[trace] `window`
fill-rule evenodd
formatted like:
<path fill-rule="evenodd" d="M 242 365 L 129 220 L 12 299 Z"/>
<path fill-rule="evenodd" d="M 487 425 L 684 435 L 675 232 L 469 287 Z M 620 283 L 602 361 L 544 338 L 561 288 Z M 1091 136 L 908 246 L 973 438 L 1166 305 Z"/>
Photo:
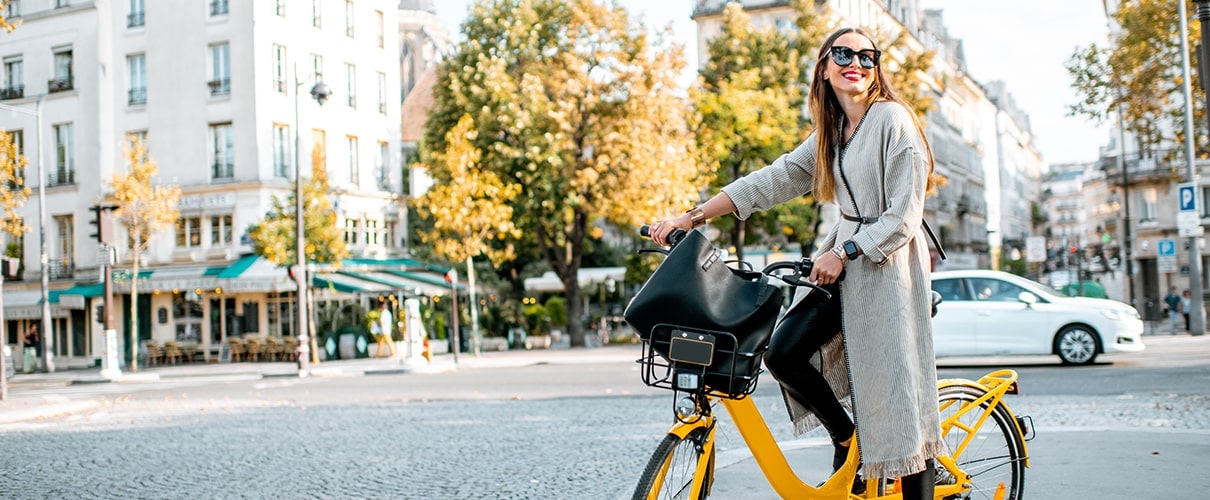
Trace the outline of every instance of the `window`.
<path fill-rule="evenodd" d="M 322 28 L 322 0 L 312 0 L 312 23 L 313 27 L 318 28 Z"/>
<path fill-rule="evenodd" d="M 11 19 L 18 18 L 21 16 L 20 11 L 21 0 L 9 0 L 7 4 L 6 14 L 6 18 Z"/>
<path fill-rule="evenodd" d="M 274 14 L 280 17 L 285 17 L 285 0 L 274 0 Z"/>
<path fill-rule="evenodd" d="M 70 1 L 68 0 L 55 0 L 54 5 L 55 8 L 62 8 L 70 6 Z"/>
<path fill-rule="evenodd" d="M 268 331 L 268 336 L 295 336 L 297 329 L 296 325 L 297 317 L 296 305 L 297 301 L 294 293 L 284 293 L 270 292 L 266 298 Z"/>
<path fill-rule="evenodd" d="M 53 130 L 55 145 L 55 171 L 50 174 L 48 186 L 74 184 L 74 134 L 73 123 L 64 124 L 54 125 Z"/>
<path fill-rule="evenodd" d="M 379 48 L 385 48 L 385 27 L 384 12 L 375 10 L 375 16 L 377 27 L 377 42 Z"/>
<path fill-rule="evenodd" d="M 1142 188 L 1138 193 L 1138 219 L 1140 223 L 1152 223 L 1156 222 L 1156 213 L 1157 193 L 1155 188 Z"/>
<path fill-rule="evenodd" d="M 347 37 L 352 38 L 355 36 L 354 25 L 354 2 L 351 0 L 346 0 L 345 5 L 345 32 Z"/>
<path fill-rule="evenodd" d="M 233 145 L 233 127 L 231 123 L 210 124 L 210 156 L 213 179 L 229 179 L 233 177 L 234 152 Z"/>
<path fill-rule="evenodd" d="M 311 163 L 313 170 L 317 169 L 321 169 L 326 172 L 327 165 L 326 156 L 326 135 L 324 130 L 316 129 L 312 129 L 312 159 Z"/>
<path fill-rule="evenodd" d="M 3 62 L 4 67 L 3 88 L 0 88 L 0 100 L 24 98 L 23 60 L 20 56 L 11 58 L 5 58 Z"/>
<path fill-rule="evenodd" d="M 146 59 L 144 54 L 135 54 L 127 57 L 128 75 L 128 104 L 133 105 L 146 104 L 146 74 L 145 63 Z"/>
<path fill-rule="evenodd" d="M 145 153 L 149 149 L 147 141 L 147 130 L 142 130 L 140 131 L 131 131 L 126 133 L 127 147 L 134 148 L 136 142 L 142 145 Z M 143 161 L 148 160 L 144 156 Z"/>
<path fill-rule="evenodd" d="M 210 46 L 210 54 L 211 78 L 208 83 L 211 96 L 226 95 L 230 94 L 230 71 L 229 44 L 225 43 L 221 43 Z"/>
<path fill-rule="evenodd" d="M 942 295 L 943 300 L 949 302 L 970 300 L 969 294 L 967 293 L 962 280 L 958 279 L 944 279 L 942 280 L 934 280 L 932 283 L 932 290 L 937 292 Z"/>
<path fill-rule="evenodd" d="M 351 245 L 358 245 L 359 234 L 358 230 L 359 226 L 359 220 L 354 218 L 346 218 L 345 223 L 345 232 L 344 239 L 346 244 Z"/>
<path fill-rule="evenodd" d="M 364 221 L 365 230 L 364 233 L 365 241 L 364 239 L 366 245 L 378 245 L 380 237 L 378 227 L 379 225 L 377 220 L 368 219 Z"/>
<path fill-rule="evenodd" d="M 397 222 L 392 220 L 384 221 L 383 240 L 384 246 L 388 248 L 394 248 L 396 245 Z"/>
<path fill-rule="evenodd" d="M 387 114 L 387 85 L 386 74 L 382 72 L 378 72 L 378 110 L 380 114 Z"/>
<path fill-rule="evenodd" d="M 347 103 L 348 107 L 356 108 L 356 68 L 354 64 L 346 63 L 347 88 L 346 86 Z"/>
<path fill-rule="evenodd" d="M 201 327 L 204 318 L 201 299 L 197 294 L 190 291 L 184 291 L 173 295 L 173 317 L 175 328 L 175 340 L 183 342 L 201 342 Z"/>
<path fill-rule="evenodd" d="M 287 73 L 286 68 L 287 54 L 285 46 L 274 44 L 272 47 L 273 55 L 272 53 L 273 67 L 272 71 L 273 79 L 273 87 L 277 92 L 286 93 L 286 77 Z"/>
<path fill-rule="evenodd" d="M 140 27 L 144 25 L 144 0 L 129 0 L 129 12 L 127 22 L 127 27 Z"/>
<path fill-rule="evenodd" d="M 48 92 L 52 93 L 70 90 L 73 88 L 73 76 L 72 65 L 73 57 L 72 49 L 57 49 L 54 54 L 54 78 L 48 82 Z"/>
<path fill-rule="evenodd" d="M 209 218 L 210 226 L 210 242 L 212 246 L 226 246 L 232 244 L 232 239 L 233 215 L 216 215 Z"/>
<path fill-rule="evenodd" d="M 1026 290 L 1014 284 L 996 279 L 984 278 L 969 278 L 971 286 L 975 293 L 975 299 L 979 301 L 1000 302 L 1018 302 L 1019 295 Z"/>
<path fill-rule="evenodd" d="M 313 53 L 311 56 L 312 71 L 316 82 L 323 82 L 324 64 L 322 55 Z"/>
<path fill-rule="evenodd" d="M 57 256 L 52 259 L 50 273 L 51 278 L 71 278 L 73 269 L 74 241 L 74 227 L 72 215 L 56 215 L 54 219 L 56 234 L 56 246 Z"/>
<path fill-rule="evenodd" d="M 211 16 L 215 16 L 224 15 L 228 14 L 228 0 L 210 0 L 209 4 L 210 8 L 209 11 Z"/>
<path fill-rule="evenodd" d="M 357 186 L 360 182 L 358 143 L 358 138 L 354 136 L 347 136 L 348 156 L 348 168 L 349 182 Z"/>
<path fill-rule="evenodd" d="M 176 227 L 176 246 L 179 248 L 193 248 L 201 246 L 201 217 L 182 217 L 177 220 Z"/>
<path fill-rule="evenodd" d="M 289 126 L 281 124 L 274 124 L 273 137 L 273 154 L 274 176 L 282 178 L 287 178 L 290 165 L 289 156 L 290 153 Z"/>
<path fill-rule="evenodd" d="M 377 184 L 379 189 L 389 191 L 390 189 L 389 154 L 389 145 L 385 142 L 378 142 L 378 149 L 375 161 Z"/>
<path fill-rule="evenodd" d="M 1200 186 L 1201 197 L 1199 201 L 1200 217 L 1210 217 L 1210 186 Z"/>
<path fill-rule="evenodd" d="M 225 341 L 227 337 L 235 337 L 242 333 L 240 318 L 236 313 L 235 299 L 231 297 L 224 298 L 211 298 L 209 311 L 210 327 L 210 346 L 221 346 Z M 249 311 L 249 307 L 245 305 L 245 311 Z"/>

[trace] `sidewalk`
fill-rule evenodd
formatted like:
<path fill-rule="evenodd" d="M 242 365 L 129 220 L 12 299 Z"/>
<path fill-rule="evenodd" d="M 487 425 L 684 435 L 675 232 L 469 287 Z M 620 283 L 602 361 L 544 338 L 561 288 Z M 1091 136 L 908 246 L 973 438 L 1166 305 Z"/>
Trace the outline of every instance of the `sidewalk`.
<path fill-rule="evenodd" d="M 67 399 L 63 397 L 22 396 L 23 390 L 86 384 L 123 384 L 154 383 L 163 380 L 202 379 L 256 379 L 272 377 L 295 377 L 299 375 L 297 365 L 291 362 L 236 362 L 232 363 L 193 363 L 168 366 L 141 367 L 138 373 L 123 372 L 113 380 L 102 376 L 99 368 L 62 370 L 52 373 L 16 374 L 8 379 L 8 399 L 0 402 L 0 425 L 84 411 L 97 405 L 96 401 Z M 636 345 L 623 345 L 572 349 L 565 342 L 547 349 L 494 351 L 484 351 L 478 357 L 468 353 L 459 353 L 456 363 L 453 354 L 438 354 L 429 362 L 399 358 L 371 358 L 326 361 L 310 366 L 308 377 L 339 377 L 390 374 L 438 374 L 470 369 L 484 369 L 527 366 L 541 364 L 570 364 L 632 362 L 639 357 L 640 346 Z"/>

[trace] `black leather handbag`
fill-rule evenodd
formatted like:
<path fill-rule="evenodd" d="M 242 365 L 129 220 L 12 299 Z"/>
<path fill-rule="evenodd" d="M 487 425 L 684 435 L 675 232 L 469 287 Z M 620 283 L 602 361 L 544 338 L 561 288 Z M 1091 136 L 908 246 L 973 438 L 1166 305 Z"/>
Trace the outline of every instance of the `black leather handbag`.
<path fill-rule="evenodd" d="M 712 245 L 700 231 L 694 230 L 672 248 L 669 254 L 632 299 L 624 313 L 624 318 L 655 351 L 667 358 L 672 331 L 688 330 L 713 335 L 716 343 L 711 361 L 706 371 L 706 384 L 733 394 L 738 387 L 754 377 L 760 367 L 761 356 L 766 349 L 782 304 L 782 290 L 770 282 L 770 278 L 759 272 L 732 268 L 723 259 L 723 253 Z M 737 377 L 743 380 L 724 380 Z"/>

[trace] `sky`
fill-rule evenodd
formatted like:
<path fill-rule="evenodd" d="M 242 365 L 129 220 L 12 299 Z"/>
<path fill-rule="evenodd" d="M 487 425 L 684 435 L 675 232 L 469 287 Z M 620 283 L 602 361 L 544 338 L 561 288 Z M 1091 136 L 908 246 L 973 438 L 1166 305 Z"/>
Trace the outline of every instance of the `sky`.
<path fill-rule="evenodd" d="M 1105 41 L 1107 28 L 1101 0 L 1023 0 L 992 2 L 973 0 L 920 0 L 921 8 L 942 9 L 944 22 L 951 36 L 962 39 L 969 73 L 978 82 L 1003 80 L 1018 107 L 1028 115 L 1035 142 L 1046 164 L 1096 161 L 1100 147 L 1109 141 L 1110 128 L 1082 118 L 1066 116 L 1068 105 L 1077 100 L 1064 64 L 1076 48 Z M 694 0 L 619 0 L 621 5 L 641 17 L 649 28 L 672 25 L 676 41 L 684 45 L 687 61 L 692 68 L 697 65 L 696 28 L 690 17 Z M 457 39 L 458 26 L 465 17 L 470 0 L 437 0 L 435 4 L 443 26 Z M 693 81 L 692 70 L 687 70 L 683 85 Z"/>

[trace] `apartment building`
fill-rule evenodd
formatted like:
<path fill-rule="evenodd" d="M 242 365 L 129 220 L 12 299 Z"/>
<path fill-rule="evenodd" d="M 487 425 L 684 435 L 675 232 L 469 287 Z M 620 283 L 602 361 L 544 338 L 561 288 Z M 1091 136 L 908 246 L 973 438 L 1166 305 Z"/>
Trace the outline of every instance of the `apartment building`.
<path fill-rule="evenodd" d="M 45 230 L 58 366 L 94 366 L 102 352 L 98 263 L 105 253 L 90 234 L 93 206 L 104 198 L 112 174 L 127 169 L 123 147 L 132 136 L 143 140 L 160 170 L 157 182 L 181 186 L 180 217 L 174 228 L 160 234 L 142 257 L 140 276 L 115 273 L 119 337 L 128 339 L 131 279 L 138 279 L 139 340 L 188 342 L 212 356 L 230 335 L 289 336 L 296 334 L 295 287 L 285 270 L 252 255 L 247 230 L 293 189 L 296 167 L 309 179 L 313 164 L 326 169 L 332 188 L 330 195 L 354 258 L 370 261 L 397 257 L 403 236 L 397 229 L 405 218 L 399 150 L 401 129 L 398 2 L 391 0 L 184 0 L 169 2 L 142 0 L 16 0 L 9 2 L 9 18 L 22 22 L 17 30 L 0 38 L 0 103 L 41 112 L 41 132 L 32 116 L 0 110 L 0 129 L 16 132 L 30 162 L 24 179 L 36 191 L 22 211 L 30 231 L 12 245 L 25 270 L 19 281 L 5 283 L 6 340 L 11 346 L 28 321 L 40 318 L 40 231 Z M 119 243 L 115 267 L 128 269 L 134 256 Z M 376 289 L 369 282 L 346 278 L 339 290 Z M 39 183 L 44 183 L 46 212 L 44 227 L 37 212 Z M 317 83 L 326 85 L 331 94 L 322 104 L 310 94 Z M 114 242 L 127 241 L 123 230 L 117 227 Z"/>

